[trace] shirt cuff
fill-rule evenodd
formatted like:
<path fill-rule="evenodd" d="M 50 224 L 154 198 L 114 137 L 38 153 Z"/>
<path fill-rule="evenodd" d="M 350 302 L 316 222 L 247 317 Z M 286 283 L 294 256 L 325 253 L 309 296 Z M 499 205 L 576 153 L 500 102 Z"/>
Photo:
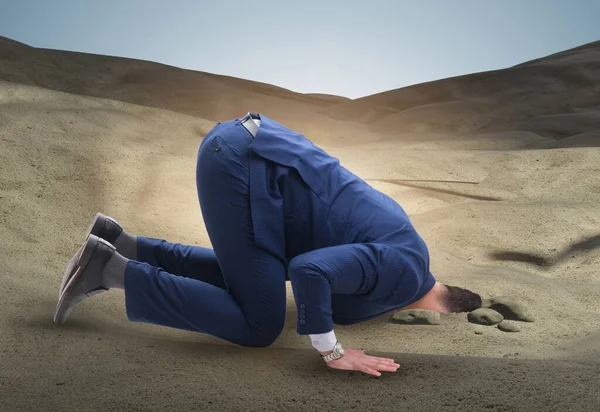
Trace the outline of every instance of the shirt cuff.
<path fill-rule="evenodd" d="M 314 348 L 321 352 L 332 351 L 337 341 L 335 334 L 333 329 L 329 332 L 320 334 L 313 334 L 309 335 Z"/>

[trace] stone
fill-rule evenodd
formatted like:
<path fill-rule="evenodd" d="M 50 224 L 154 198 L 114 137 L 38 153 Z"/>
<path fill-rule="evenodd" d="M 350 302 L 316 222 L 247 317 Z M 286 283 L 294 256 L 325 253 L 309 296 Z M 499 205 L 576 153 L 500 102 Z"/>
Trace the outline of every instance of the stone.
<path fill-rule="evenodd" d="M 477 335 L 482 335 L 483 333 L 483 331 L 479 330 L 475 330 L 474 334 L 475 333 Z"/>
<path fill-rule="evenodd" d="M 396 323 L 407 324 L 432 325 L 440 325 L 440 313 L 432 310 L 413 309 L 409 309 L 405 310 L 396 311 L 392 316 L 392 321 Z"/>
<path fill-rule="evenodd" d="M 489 299 L 485 299 L 482 304 L 483 307 L 491 309 L 503 315 L 504 319 L 526 322 L 534 322 L 534 318 L 532 313 L 524 303 L 518 299 L 508 296 L 500 296 Z"/>
<path fill-rule="evenodd" d="M 520 330 L 518 326 L 513 323 L 504 321 L 503 321 L 498 324 L 498 329 L 505 332 L 520 332 Z"/>
<path fill-rule="evenodd" d="M 479 308 L 469 313 L 468 314 L 468 321 L 472 323 L 483 325 L 494 325 L 500 323 L 504 319 L 501 314 L 491 309 L 487 308 Z"/>

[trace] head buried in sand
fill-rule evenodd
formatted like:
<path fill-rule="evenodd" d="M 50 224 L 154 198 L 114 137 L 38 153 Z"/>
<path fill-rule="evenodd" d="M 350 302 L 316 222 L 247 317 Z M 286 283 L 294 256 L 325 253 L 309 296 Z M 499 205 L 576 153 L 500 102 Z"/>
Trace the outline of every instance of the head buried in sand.
<path fill-rule="evenodd" d="M 419 300 L 406 307 L 401 310 L 410 309 L 416 309 L 433 310 L 442 313 L 451 313 L 470 312 L 482 306 L 482 299 L 480 295 L 467 289 L 454 286 L 446 285 L 440 282 L 436 282 L 430 291 Z"/>
<path fill-rule="evenodd" d="M 451 313 L 470 312 L 482 306 L 482 299 L 480 295 L 467 289 L 454 286 L 446 285 L 444 283 L 440 298 L 441 304 Z"/>

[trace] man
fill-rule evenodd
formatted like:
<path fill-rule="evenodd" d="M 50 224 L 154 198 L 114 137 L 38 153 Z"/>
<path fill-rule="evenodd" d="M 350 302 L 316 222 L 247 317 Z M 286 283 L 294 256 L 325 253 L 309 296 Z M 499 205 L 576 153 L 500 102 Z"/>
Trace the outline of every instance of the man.
<path fill-rule="evenodd" d="M 286 280 L 291 281 L 298 312 L 297 333 L 308 336 L 329 367 L 363 372 L 377 376 L 383 371 L 394 372 L 400 366 L 391 359 L 369 356 L 362 351 L 343 349 L 336 339 L 332 325 L 358 323 L 403 308 L 432 309 L 443 313 L 469 311 L 481 306 L 481 298 L 473 292 L 437 283 L 430 271 L 428 249 L 400 205 L 341 166 L 339 162 L 303 136 L 266 117 L 248 113 L 244 118 L 217 124 L 202 141 L 197 156 L 196 180 L 201 211 L 213 249 L 169 243 L 164 240 L 130 235 L 113 219 L 98 213 L 89 228 L 86 241 L 70 262 L 64 275 L 54 320 L 62 324 L 74 306 L 88 296 L 114 288 L 124 288 L 127 319 L 209 334 L 239 345 L 265 347 L 273 343 L 284 328 L 286 309 Z"/>

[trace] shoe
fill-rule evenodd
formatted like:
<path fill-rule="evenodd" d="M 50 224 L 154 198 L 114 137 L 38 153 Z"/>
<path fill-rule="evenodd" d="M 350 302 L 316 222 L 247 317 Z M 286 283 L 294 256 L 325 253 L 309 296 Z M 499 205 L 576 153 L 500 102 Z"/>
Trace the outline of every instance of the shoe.
<path fill-rule="evenodd" d="M 97 213 L 88 228 L 86 235 L 86 240 L 90 233 L 105 240 L 114 245 L 114 243 L 123 230 L 122 226 L 114 219 L 101 213 Z"/>
<path fill-rule="evenodd" d="M 63 324 L 71 311 L 76 305 L 86 298 L 108 290 L 102 283 L 102 277 L 104 269 L 110 259 L 116 251 L 115 247 L 107 241 L 92 234 L 90 234 L 83 245 L 73 258 L 72 274 L 61 292 L 54 316 L 54 322 L 58 324 Z"/>
<path fill-rule="evenodd" d="M 113 244 L 123 230 L 122 226 L 114 219 L 101 213 L 97 213 L 90 224 L 86 233 L 85 239 L 87 240 L 90 234 L 92 234 L 107 241 L 112 244 Z M 65 286 L 77 268 L 75 266 L 78 259 L 80 258 L 83 247 L 83 245 L 75 254 L 68 264 L 63 276 L 59 290 L 59 299 Z"/>

